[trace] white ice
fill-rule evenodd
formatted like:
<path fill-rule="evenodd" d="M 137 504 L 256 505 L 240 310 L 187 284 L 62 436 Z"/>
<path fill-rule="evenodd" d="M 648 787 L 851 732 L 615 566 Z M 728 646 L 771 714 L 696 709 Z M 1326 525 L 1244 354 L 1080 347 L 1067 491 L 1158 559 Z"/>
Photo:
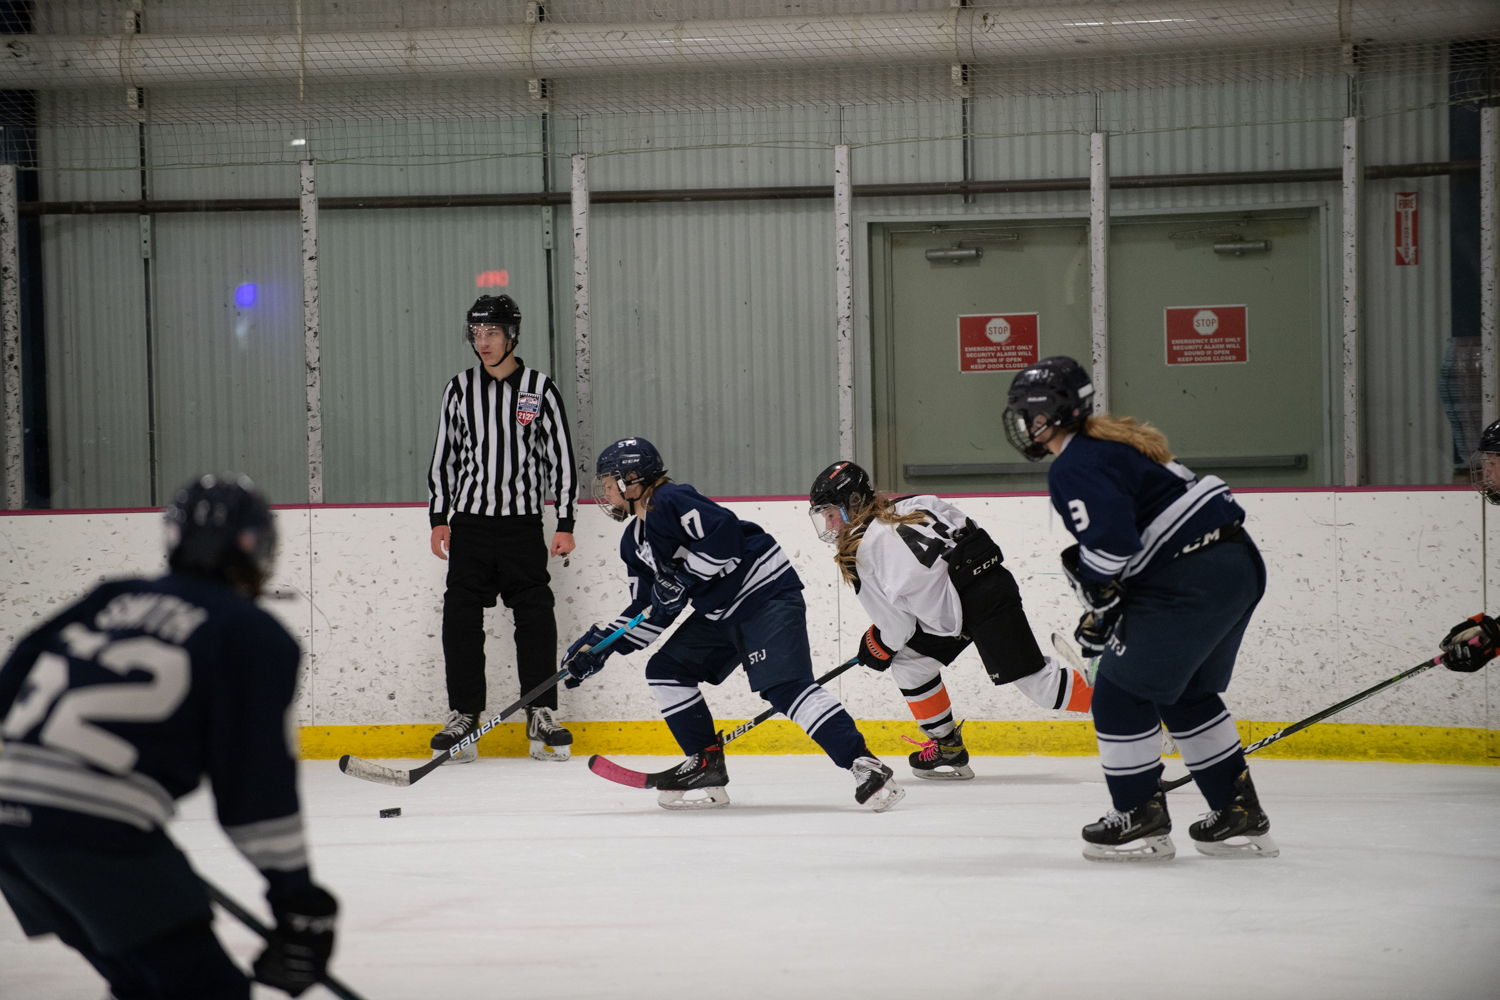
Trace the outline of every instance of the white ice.
<path fill-rule="evenodd" d="M 369 1000 L 450 996 L 686 1000 L 746 998 L 1110 998 L 1492 998 L 1500 995 L 1500 767 L 1256 760 L 1253 770 L 1283 855 L 1275 860 L 1222 861 L 1196 855 L 1185 828 L 1206 807 L 1190 787 L 1171 794 L 1178 858 L 1160 864 L 1098 865 L 1080 857 L 1078 829 L 1108 806 L 1095 758 L 979 757 L 971 782 L 920 782 L 895 758 L 909 796 L 891 812 L 876 815 L 854 805 L 851 777 L 819 757 L 730 757 L 732 807 L 699 813 L 668 813 L 646 792 L 606 783 L 583 766 L 496 758 L 441 769 L 411 789 L 383 787 L 342 776 L 331 761 L 304 764 L 303 786 L 317 877 L 340 896 L 344 908 L 333 972 Z M 82 960 L 54 940 L 26 943 L 9 911 L 0 906 L 0 997 L 36 1000 L 103 997 L 104 985 Z M 263 914 L 262 882 L 219 833 L 205 792 L 187 799 L 172 832 L 207 877 Z M 257 940 L 223 914 L 215 925 L 237 960 L 258 952 Z M 659 770 L 666 758 L 621 758 L 627 766 Z M 401 806 L 402 818 L 377 818 L 388 806 Z"/>

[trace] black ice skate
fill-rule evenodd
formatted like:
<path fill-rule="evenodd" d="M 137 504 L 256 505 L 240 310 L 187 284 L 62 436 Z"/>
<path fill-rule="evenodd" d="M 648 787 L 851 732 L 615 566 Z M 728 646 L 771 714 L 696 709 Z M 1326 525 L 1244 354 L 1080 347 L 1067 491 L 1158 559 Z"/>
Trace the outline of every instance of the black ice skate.
<path fill-rule="evenodd" d="M 1247 768 L 1235 781 L 1236 797 L 1228 807 L 1208 813 L 1204 819 L 1190 825 L 1189 832 L 1198 851 L 1206 856 L 1222 858 L 1273 858 L 1279 856 L 1279 848 L 1269 836 L 1270 820 L 1261 807 Z"/>
<path fill-rule="evenodd" d="M 731 804 L 725 787 L 729 779 L 722 746 L 717 743 L 689 757 L 677 769 L 656 773 L 650 777 L 651 786 L 658 788 L 658 805 L 671 810 L 686 810 L 724 807 Z M 685 794 L 690 791 L 704 792 L 702 797 L 686 798 Z"/>
<path fill-rule="evenodd" d="M 527 733 L 530 756 L 538 760 L 567 761 L 571 756 L 572 734 L 557 723 L 550 708 L 529 706 L 526 710 L 527 716 Z"/>
<path fill-rule="evenodd" d="M 918 750 L 909 755 L 909 762 L 913 775 L 919 778 L 934 780 L 964 780 L 974 778 L 974 773 L 969 765 L 969 756 L 963 742 L 961 732 L 963 723 L 959 723 L 950 734 L 921 742 L 904 736 L 903 740 L 917 746 Z"/>
<path fill-rule="evenodd" d="M 451 711 L 441 731 L 432 737 L 430 744 L 434 758 L 446 755 L 453 746 L 460 742 L 478 727 L 478 715 L 456 711 Z M 463 763 L 472 762 L 477 759 L 477 744 L 470 743 L 457 756 L 444 763 Z"/>
<path fill-rule="evenodd" d="M 850 769 L 856 780 L 856 801 L 862 805 L 868 805 L 873 811 L 880 812 L 886 811 L 903 799 L 906 792 L 895 783 L 892 770 L 876 758 L 868 755 L 856 758 Z"/>
<path fill-rule="evenodd" d="M 1112 809 L 1098 821 L 1082 828 L 1082 836 L 1085 841 L 1083 856 L 1090 861 L 1165 861 L 1175 857 L 1175 847 L 1170 837 L 1171 825 L 1164 793 L 1158 791 L 1152 798 L 1125 813 Z"/>

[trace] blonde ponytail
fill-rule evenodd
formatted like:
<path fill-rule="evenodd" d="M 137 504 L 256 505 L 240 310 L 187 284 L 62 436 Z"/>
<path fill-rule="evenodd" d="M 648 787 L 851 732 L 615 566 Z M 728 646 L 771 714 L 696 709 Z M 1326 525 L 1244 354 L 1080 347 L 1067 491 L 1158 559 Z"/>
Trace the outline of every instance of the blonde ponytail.
<path fill-rule="evenodd" d="M 1149 423 L 1141 423 L 1130 417 L 1102 416 L 1089 416 L 1082 431 L 1087 436 L 1096 439 L 1114 441 L 1130 445 L 1155 462 L 1164 463 L 1172 461 L 1174 457 L 1168 446 L 1168 441 L 1164 433 Z"/>
<path fill-rule="evenodd" d="M 877 493 L 866 503 L 850 514 L 850 520 L 841 527 L 837 541 L 834 559 L 846 584 L 854 585 L 856 578 L 857 550 L 870 523 L 876 520 L 892 524 L 922 524 L 928 520 L 927 515 L 917 512 L 902 515 L 896 512 L 894 501 L 887 495 Z"/>

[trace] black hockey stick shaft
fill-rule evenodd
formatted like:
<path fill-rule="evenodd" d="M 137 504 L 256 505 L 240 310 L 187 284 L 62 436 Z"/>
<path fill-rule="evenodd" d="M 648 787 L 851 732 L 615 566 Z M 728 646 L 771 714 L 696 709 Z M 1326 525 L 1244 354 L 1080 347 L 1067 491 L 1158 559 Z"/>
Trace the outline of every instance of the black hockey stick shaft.
<path fill-rule="evenodd" d="M 720 745 L 727 743 L 741 736 L 758 725 L 767 721 L 779 711 L 773 707 L 767 709 L 752 719 L 745 722 L 723 736 Z M 852 658 L 838 666 L 823 676 L 817 679 L 815 683 L 821 686 L 859 663 L 857 658 Z"/>
<path fill-rule="evenodd" d="M 231 914 L 252 931 L 269 942 L 272 931 L 252 913 L 200 874 L 199 878 L 213 902 Z M 318 981 L 342 1000 L 363 1000 L 358 994 L 326 972 Z"/>
<path fill-rule="evenodd" d="M 1372 696 L 1440 664 L 1442 659 L 1440 655 L 1404 671 L 1338 703 L 1284 728 L 1246 747 L 1243 752 L 1248 755 L 1271 744 L 1303 730 Z M 1162 791 L 1170 791 L 1188 783 L 1193 778 L 1191 774 L 1169 781 L 1162 782 Z"/>

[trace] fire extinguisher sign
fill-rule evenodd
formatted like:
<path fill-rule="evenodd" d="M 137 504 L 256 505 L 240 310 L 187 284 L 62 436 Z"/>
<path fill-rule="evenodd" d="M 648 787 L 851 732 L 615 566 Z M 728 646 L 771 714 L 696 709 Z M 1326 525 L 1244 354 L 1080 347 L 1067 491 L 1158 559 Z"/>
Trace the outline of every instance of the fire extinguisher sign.
<path fill-rule="evenodd" d="M 1399 266 L 1412 266 L 1418 264 L 1419 249 L 1418 232 L 1418 192 L 1397 192 L 1395 196 L 1395 264 Z"/>

